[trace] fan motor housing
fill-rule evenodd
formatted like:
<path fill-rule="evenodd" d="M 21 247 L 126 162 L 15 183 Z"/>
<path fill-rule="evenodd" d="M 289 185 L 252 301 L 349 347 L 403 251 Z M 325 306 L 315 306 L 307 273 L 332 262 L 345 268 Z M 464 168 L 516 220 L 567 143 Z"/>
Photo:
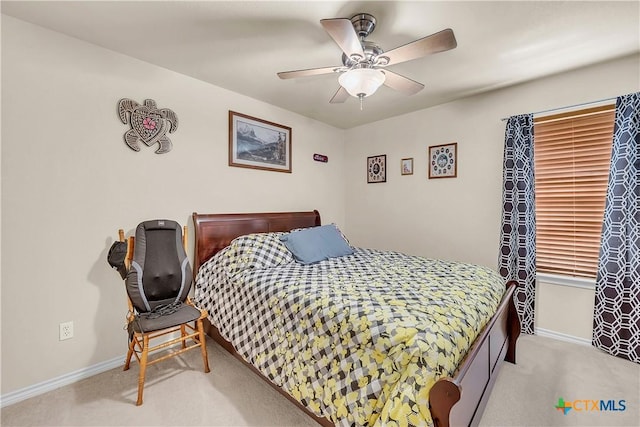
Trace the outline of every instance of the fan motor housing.
<path fill-rule="evenodd" d="M 382 48 L 374 42 L 363 40 L 374 31 L 376 24 L 376 19 L 373 15 L 366 13 L 359 13 L 352 16 L 350 20 L 353 26 L 355 31 L 359 38 L 366 58 L 355 60 L 343 53 L 342 58 L 343 65 L 350 68 L 360 65 L 360 67 L 369 67 L 375 64 L 377 56 L 384 52 Z"/>
<path fill-rule="evenodd" d="M 358 62 L 353 60 L 343 53 L 342 58 L 342 62 L 344 66 L 348 67 L 352 67 L 359 63 L 366 65 L 372 65 L 375 63 L 375 59 L 385 51 L 382 48 L 374 42 L 370 41 L 366 41 L 362 40 L 361 43 L 365 54 L 365 58 Z"/>

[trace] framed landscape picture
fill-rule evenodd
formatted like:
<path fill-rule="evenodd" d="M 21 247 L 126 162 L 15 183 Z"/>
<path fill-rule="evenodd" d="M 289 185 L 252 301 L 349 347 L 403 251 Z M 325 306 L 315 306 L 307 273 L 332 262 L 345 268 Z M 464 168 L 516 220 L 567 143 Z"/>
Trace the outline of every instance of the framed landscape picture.
<path fill-rule="evenodd" d="M 292 169 L 291 160 L 291 128 L 286 126 L 267 121 L 232 111 L 229 111 L 229 166 L 241 167 L 291 173 Z"/>
<path fill-rule="evenodd" d="M 457 176 L 457 143 L 446 144 L 434 146 L 430 146 L 428 150 L 429 162 L 429 179 L 434 178 L 451 178 Z"/>

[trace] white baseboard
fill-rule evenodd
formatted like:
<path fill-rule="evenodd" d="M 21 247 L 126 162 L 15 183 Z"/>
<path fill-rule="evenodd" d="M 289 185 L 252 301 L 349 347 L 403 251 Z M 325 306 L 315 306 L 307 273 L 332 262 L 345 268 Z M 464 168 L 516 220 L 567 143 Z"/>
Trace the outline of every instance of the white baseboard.
<path fill-rule="evenodd" d="M 5 394 L 0 397 L 0 407 L 5 407 L 38 395 L 54 390 L 63 386 L 68 385 L 81 380 L 115 368 L 124 366 L 125 356 L 123 355 L 88 367 L 39 383 L 24 388 L 16 391 Z"/>
<path fill-rule="evenodd" d="M 592 344 L 591 340 L 570 335 L 554 331 L 541 328 L 535 328 L 535 334 L 541 336 L 551 338 L 563 341 L 582 345 L 591 346 Z"/>

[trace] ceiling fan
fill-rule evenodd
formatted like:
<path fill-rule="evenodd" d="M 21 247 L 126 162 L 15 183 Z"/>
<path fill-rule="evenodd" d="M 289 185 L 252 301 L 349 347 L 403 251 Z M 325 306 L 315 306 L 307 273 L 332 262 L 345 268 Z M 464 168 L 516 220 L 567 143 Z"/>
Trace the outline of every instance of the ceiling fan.
<path fill-rule="evenodd" d="M 340 87 L 329 102 L 334 103 L 343 103 L 351 96 L 358 97 L 362 108 L 362 99 L 371 95 L 383 84 L 410 96 L 423 89 L 424 85 L 387 69 L 386 67 L 455 48 L 457 44 L 453 31 L 446 29 L 385 52 L 376 42 L 364 40 L 374 31 L 376 24 L 375 16 L 365 13 L 358 13 L 350 19 L 342 18 L 320 20 L 321 24 L 343 52 L 341 66 L 326 67 L 282 72 L 276 74 L 282 79 L 286 79 L 334 73 L 338 73 Z"/>

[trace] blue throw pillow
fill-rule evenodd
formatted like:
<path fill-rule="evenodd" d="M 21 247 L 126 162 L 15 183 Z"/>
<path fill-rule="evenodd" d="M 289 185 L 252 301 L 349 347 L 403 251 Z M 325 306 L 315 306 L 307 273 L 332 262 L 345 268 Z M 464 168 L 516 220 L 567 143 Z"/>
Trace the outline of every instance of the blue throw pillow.
<path fill-rule="evenodd" d="M 293 255 L 297 261 L 303 264 L 312 264 L 330 258 L 343 256 L 353 254 L 353 250 L 346 241 L 341 233 L 334 224 L 309 228 L 291 232 L 280 237 L 280 239 Z"/>

